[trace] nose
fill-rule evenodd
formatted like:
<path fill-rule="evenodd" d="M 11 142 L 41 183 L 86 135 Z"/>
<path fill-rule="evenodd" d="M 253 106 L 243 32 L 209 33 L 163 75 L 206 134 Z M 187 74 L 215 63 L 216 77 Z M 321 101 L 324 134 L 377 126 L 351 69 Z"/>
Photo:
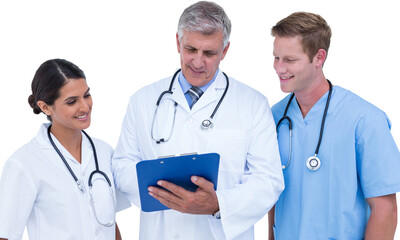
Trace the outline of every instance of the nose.
<path fill-rule="evenodd" d="M 83 112 L 87 112 L 91 109 L 92 105 L 92 101 L 90 97 L 89 99 L 81 99 L 81 101 L 79 101 L 79 111 Z"/>
<path fill-rule="evenodd" d="M 286 72 L 287 70 L 285 64 L 282 62 L 284 61 L 276 60 L 274 62 L 274 68 L 277 74 L 281 74 Z"/>
<path fill-rule="evenodd" d="M 203 54 L 199 51 L 198 53 L 194 55 L 193 61 L 192 64 L 193 62 L 193 67 L 198 68 L 196 69 L 201 69 L 199 68 L 203 67 L 204 63 Z"/>

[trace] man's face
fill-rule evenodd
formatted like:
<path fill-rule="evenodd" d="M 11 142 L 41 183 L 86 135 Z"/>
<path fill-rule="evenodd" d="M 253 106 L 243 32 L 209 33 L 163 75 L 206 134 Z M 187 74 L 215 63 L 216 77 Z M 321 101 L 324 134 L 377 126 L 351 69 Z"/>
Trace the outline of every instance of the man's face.
<path fill-rule="evenodd" d="M 274 41 L 274 48 L 273 52 L 274 58 L 274 68 L 280 80 L 281 91 L 288 93 L 291 92 L 297 93 L 309 89 L 310 87 L 320 75 L 315 65 L 316 57 L 313 58 L 311 63 L 308 55 L 304 51 L 302 46 L 300 37 L 294 36 L 296 37 L 276 37 Z"/>
<path fill-rule="evenodd" d="M 213 78 L 219 66 L 221 60 L 223 60 L 229 47 L 229 43 L 224 49 L 223 44 L 223 31 L 218 31 L 210 35 L 204 35 L 199 32 L 192 32 L 184 31 L 183 35 L 180 41 L 179 40 L 178 34 L 176 35 L 178 52 L 180 53 L 181 65 L 183 75 L 192 86 L 201 87 L 210 82 Z"/>

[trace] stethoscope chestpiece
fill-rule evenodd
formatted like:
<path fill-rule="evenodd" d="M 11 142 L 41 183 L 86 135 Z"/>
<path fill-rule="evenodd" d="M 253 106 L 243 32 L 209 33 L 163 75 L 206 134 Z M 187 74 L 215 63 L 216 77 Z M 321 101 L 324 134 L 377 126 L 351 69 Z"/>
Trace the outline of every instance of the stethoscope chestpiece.
<path fill-rule="evenodd" d="M 315 155 L 308 158 L 306 162 L 306 165 L 308 169 L 312 171 L 316 171 L 320 168 L 321 164 L 321 162 L 319 158 L 318 158 L 316 154 Z"/>
<path fill-rule="evenodd" d="M 209 131 L 214 127 L 212 126 L 214 126 L 210 119 L 205 119 L 204 121 L 203 119 L 201 126 L 201 130 L 206 131 L 204 132 Z"/>

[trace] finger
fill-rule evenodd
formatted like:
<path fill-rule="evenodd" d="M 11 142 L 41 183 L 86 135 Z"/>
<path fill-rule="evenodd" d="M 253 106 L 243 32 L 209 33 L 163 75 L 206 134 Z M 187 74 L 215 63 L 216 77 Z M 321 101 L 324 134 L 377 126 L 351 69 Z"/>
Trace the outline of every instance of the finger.
<path fill-rule="evenodd" d="M 163 187 L 168 190 L 175 195 L 181 198 L 187 198 L 190 193 L 191 195 L 191 192 L 186 190 L 183 188 L 177 185 L 166 181 L 161 180 L 157 182 L 157 184 Z"/>
<path fill-rule="evenodd" d="M 176 202 L 181 201 L 181 198 L 173 193 L 169 191 L 157 187 L 151 186 L 148 189 L 150 195 L 154 197 L 158 200 L 159 200 L 156 196 L 160 198 L 162 198 L 172 202 Z"/>
<path fill-rule="evenodd" d="M 149 195 L 150 195 L 156 199 L 161 203 L 171 209 L 178 210 L 176 211 L 181 211 L 180 206 L 180 205 L 168 199 L 167 199 L 153 191 L 154 192 L 149 191 Z"/>
<path fill-rule="evenodd" d="M 214 186 L 215 185 L 211 182 L 202 177 L 196 176 L 192 176 L 191 179 L 192 182 L 201 188 L 208 191 L 215 191 Z"/>

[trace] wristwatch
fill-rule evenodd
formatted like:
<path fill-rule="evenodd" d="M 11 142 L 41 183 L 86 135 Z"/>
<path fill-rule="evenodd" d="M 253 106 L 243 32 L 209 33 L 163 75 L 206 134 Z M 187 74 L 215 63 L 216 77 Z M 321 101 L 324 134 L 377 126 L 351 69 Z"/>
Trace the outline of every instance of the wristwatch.
<path fill-rule="evenodd" d="M 217 219 L 221 219 L 221 214 L 219 209 L 218 211 L 211 215 Z"/>

